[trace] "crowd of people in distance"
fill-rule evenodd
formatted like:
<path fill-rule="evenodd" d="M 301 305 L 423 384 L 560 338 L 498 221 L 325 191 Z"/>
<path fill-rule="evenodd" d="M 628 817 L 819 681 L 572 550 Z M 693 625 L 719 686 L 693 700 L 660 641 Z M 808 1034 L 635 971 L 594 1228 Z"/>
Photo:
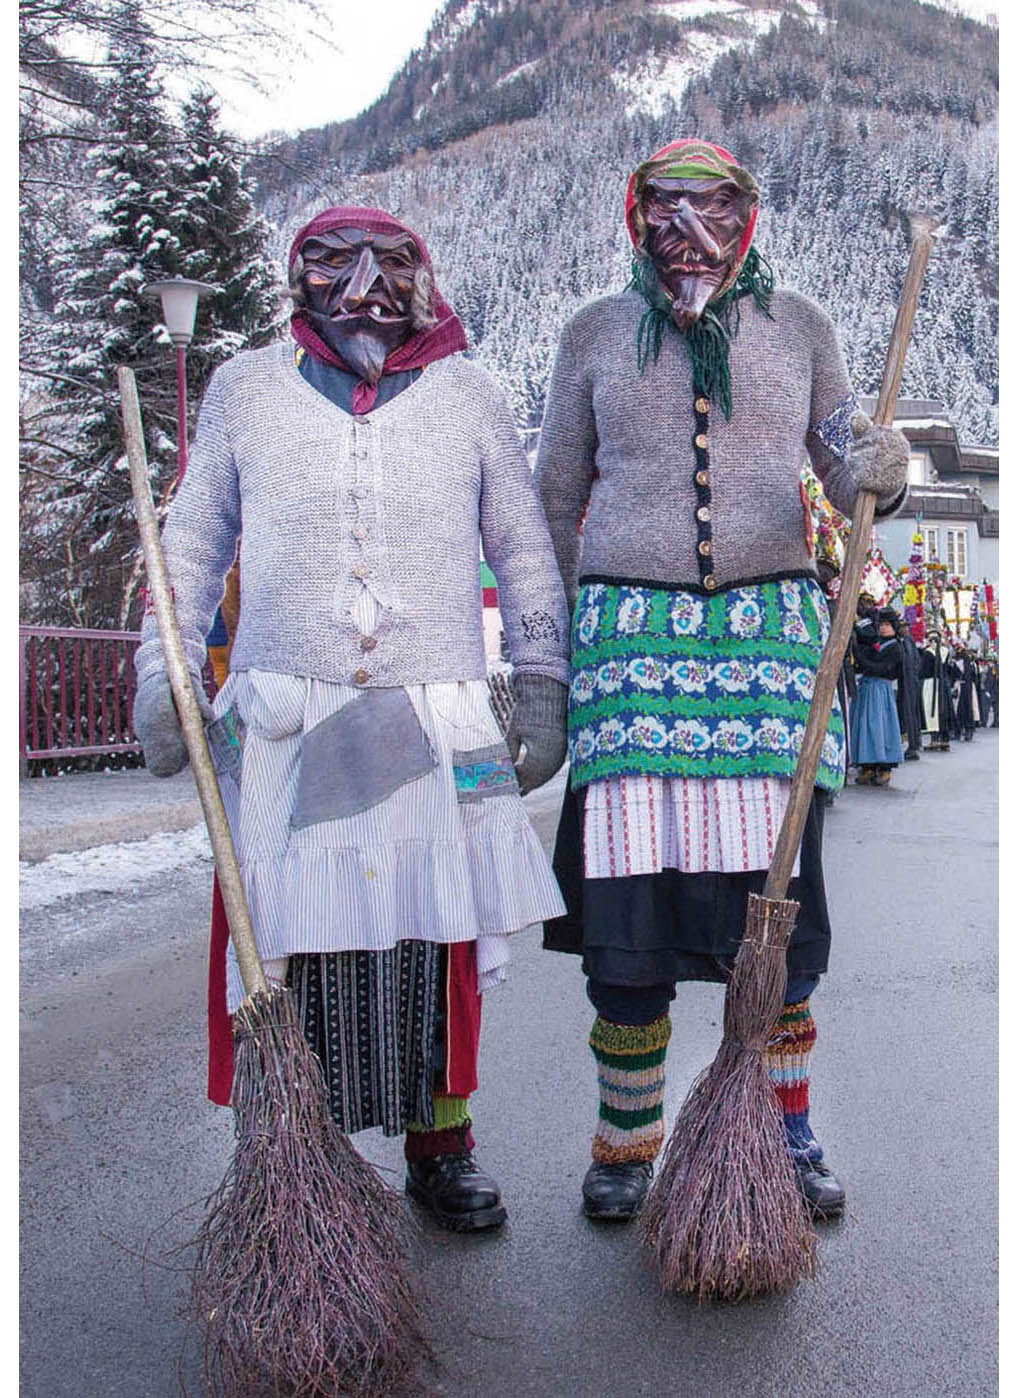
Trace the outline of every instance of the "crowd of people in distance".
<path fill-rule="evenodd" d="M 844 712 L 848 710 L 849 747 L 846 764 L 857 767 L 856 784 L 888 786 L 893 769 L 901 762 L 919 760 L 922 751 L 948 752 L 952 740 L 970 742 L 979 727 L 999 727 L 997 659 L 980 657 L 971 648 L 939 635 L 928 636 L 921 646 L 916 644 L 905 621 L 893 606 L 878 606 L 873 597 L 863 592 L 857 606 L 857 618 L 843 670 L 840 688 Z"/>

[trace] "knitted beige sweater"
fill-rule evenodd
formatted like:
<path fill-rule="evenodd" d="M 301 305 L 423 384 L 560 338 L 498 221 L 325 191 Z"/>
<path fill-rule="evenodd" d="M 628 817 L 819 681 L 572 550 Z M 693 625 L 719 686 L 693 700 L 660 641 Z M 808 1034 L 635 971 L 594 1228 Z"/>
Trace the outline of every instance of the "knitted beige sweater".
<path fill-rule="evenodd" d="M 367 415 L 350 416 L 303 380 L 288 342 L 234 357 L 215 372 L 207 390 L 186 477 L 167 517 L 163 542 L 189 664 L 197 670 L 238 537 L 242 535 L 240 616 L 231 659 L 232 670 L 259 669 L 373 687 L 480 678 L 486 674 L 479 573 L 479 541 L 498 581 L 502 619 L 515 669 L 568 681 L 568 618 L 552 545 L 522 446 L 503 393 L 480 366 L 454 354 L 428 367 L 411 386 Z M 136 663 L 141 679 L 163 665 L 153 617 L 146 617 Z M 379 619 L 368 636 L 357 623 L 358 602 L 367 587 L 376 603 Z"/>
<path fill-rule="evenodd" d="M 851 515 L 858 487 L 847 461 L 849 421 L 855 402 L 833 323 L 818 306 L 792 290 L 774 293 L 769 320 L 747 296 L 740 303 L 740 327 L 731 345 L 732 419 L 711 404 L 698 462 L 691 366 L 682 336 L 667 328 L 658 360 L 637 369 L 637 329 L 647 305 L 637 292 L 630 290 L 586 305 L 565 327 L 551 381 L 535 474 L 568 596 L 574 597 L 578 577 L 637 581 L 670 588 L 721 589 L 742 581 L 816 570 L 807 538 L 799 471 L 809 457 L 835 507 Z M 708 477 L 698 485 L 694 473 L 703 469 L 706 451 Z"/>

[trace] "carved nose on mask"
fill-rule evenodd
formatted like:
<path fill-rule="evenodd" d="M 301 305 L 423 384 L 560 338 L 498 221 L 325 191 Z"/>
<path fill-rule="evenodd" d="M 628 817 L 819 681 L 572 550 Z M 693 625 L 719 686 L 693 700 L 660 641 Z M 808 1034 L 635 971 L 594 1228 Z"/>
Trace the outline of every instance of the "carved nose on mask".
<path fill-rule="evenodd" d="M 689 203 L 683 200 L 679 205 L 671 221 L 672 225 L 691 245 L 717 261 L 721 256 L 721 250 Z"/>
<path fill-rule="evenodd" d="M 381 275 L 381 271 L 372 248 L 363 248 L 353 272 L 340 297 L 340 305 L 344 310 L 357 308 L 363 301 Z"/>

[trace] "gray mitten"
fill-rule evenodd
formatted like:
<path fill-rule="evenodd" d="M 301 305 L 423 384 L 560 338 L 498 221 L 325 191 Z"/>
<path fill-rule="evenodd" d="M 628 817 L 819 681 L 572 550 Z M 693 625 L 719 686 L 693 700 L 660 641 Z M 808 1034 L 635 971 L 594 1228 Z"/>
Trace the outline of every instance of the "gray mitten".
<path fill-rule="evenodd" d="M 561 682 L 541 674 L 525 673 L 513 676 L 512 685 L 516 699 L 506 736 L 506 740 L 515 768 L 522 796 L 537 788 L 555 776 L 565 759 L 567 748 L 567 710 L 568 688 Z M 520 758 L 521 746 L 527 750 Z"/>
<path fill-rule="evenodd" d="M 143 750 L 147 769 L 156 777 L 168 777 L 178 774 L 187 764 L 189 759 L 166 670 L 153 672 L 139 683 L 133 703 L 132 725 Z M 202 716 L 208 721 L 213 715 L 200 681 L 191 675 Z"/>
<path fill-rule="evenodd" d="M 893 428 L 876 426 L 862 411 L 853 414 L 850 425 L 853 440 L 849 448 L 848 463 L 859 488 L 875 492 L 878 498 L 876 507 L 878 512 L 883 512 L 896 504 L 906 484 L 909 458 L 909 443 L 903 433 Z"/>

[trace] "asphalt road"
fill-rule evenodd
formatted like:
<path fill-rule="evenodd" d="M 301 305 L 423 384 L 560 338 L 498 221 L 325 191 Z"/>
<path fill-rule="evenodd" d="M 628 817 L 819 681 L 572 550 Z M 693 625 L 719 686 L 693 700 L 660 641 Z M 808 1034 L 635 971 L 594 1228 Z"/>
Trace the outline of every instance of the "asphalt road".
<path fill-rule="evenodd" d="M 849 788 L 828 816 L 827 873 L 835 936 L 831 971 L 813 1000 L 819 1035 L 813 1070 L 813 1124 L 850 1195 L 847 1217 L 821 1231 L 819 1276 L 786 1297 L 735 1306 L 698 1307 L 660 1294 L 633 1229 L 593 1225 L 579 1213 L 579 1191 L 597 1104 L 586 1039 L 591 1019 L 576 961 L 541 951 L 536 930 L 517 937 L 510 983 L 486 998 L 480 1089 L 473 1102 L 480 1159 L 501 1181 L 511 1220 L 499 1235 L 462 1238 L 424 1226 L 415 1244 L 430 1329 L 443 1365 L 435 1391 L 465 1398 L 596 1398 L 643 1394 L 699 1398 L 838 1398 L 981 1398 L 995 1393 L 997 802 L 997 733 L 984 731 L 973 742 L 898 769 L 890 789 Z M 133 1398 L 201 1392 L 197 1335 L 181 1318 L 187 1255 L 171 1252 L 188 1239 L 231 1154 L 232 1118 L 204 1100 L 204 968 L 209 866 L 198 863 L 122 894 L 70 897 L 22 918 L 22 1398 Z M 672 1118 L 692 1077 L 718 1047 L 721 1000 L 716 987 L 688 985 L 674 1002 L 667 1115 Z M 371 1132 L 356 1138 L 360 1149 L 399 1183 L 400 1143 Z M 548 842 L 554 830 L 555 791 L 528 798 L 536 824 Z"/>

